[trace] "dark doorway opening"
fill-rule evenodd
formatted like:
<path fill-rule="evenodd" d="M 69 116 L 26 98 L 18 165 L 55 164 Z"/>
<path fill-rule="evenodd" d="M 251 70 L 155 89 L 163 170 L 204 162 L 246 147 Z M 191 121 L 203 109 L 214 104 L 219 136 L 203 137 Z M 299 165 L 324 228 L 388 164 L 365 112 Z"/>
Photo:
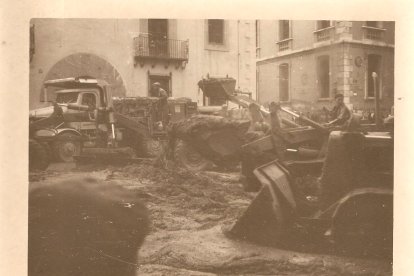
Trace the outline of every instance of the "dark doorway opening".
<path fill-rule="evenodd" d="M 171 76 L 161 75 L 149 75 L 148 95 L 151 95 L 152 84 L 156 82 L 159 82 L 162 89 L 163 89 L 167 92 L 169 97 L 172 97 L 171 84 Z"/>
<path fill-rule="evenodd" d="M 167 57 L 169 52 L 168 49 L 168 19 L 148 19 L 148 28 L 149 44 L 150 56 L 160 56 Z"/>
<path fill-rule="evenodd" d="M 376 86 L 378 90 L 380 88 L 381 70 L 381 56 L 379 55 L 371 54 L 369 55 L 368 56 L 368 77 L 367 75 L 368 82 L 367 89 L 368 87 L 367 93 L 367 97 L 375 97 L 374 86 L 374 78 L 373 80 L 372 74 L 374 71 L 377 75 L 377 81 Z"/>

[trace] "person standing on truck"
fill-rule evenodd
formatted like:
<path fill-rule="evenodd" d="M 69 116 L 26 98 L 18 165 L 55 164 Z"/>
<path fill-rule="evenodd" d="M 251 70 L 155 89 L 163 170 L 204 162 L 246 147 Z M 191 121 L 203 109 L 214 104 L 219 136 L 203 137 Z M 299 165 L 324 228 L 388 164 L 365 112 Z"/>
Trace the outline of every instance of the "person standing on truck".
<path fill-rule="evenodd" d="M 332 120 L 326 125 L 331 126 L 341 126 L 345 124 L 351 117 L 351 113 L 344 103 L 344 96 L 341 94 L 336 94 L 335 97 L 335 105 L 331 112 L 330 113 Z"/>
<path fill-rule="evenodd" d="M 157 121 L 161 121 L 164 128 L 168 123 L 168 116 L 169 112 L 168 107 L 168 94 L 161 86 L 159 82 L 156 82 L 152 84 L 151 96 L 159 98 L 158 107 L 157 118 L 158 116 Z"/>

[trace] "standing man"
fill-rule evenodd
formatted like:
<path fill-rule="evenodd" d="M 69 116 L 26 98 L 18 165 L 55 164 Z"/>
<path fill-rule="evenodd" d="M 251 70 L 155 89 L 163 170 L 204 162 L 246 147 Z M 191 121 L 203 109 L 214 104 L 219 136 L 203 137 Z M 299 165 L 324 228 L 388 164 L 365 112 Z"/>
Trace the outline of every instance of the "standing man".
<path fill-rule="evenodd" d="M 344 103 L 344 96 L 341 94 L 336 94 L 335 97 L 335 103 L 336 103 L 333 109 L 330 113 L 332 120 L 327 124 L 330 126 L 341 126 L 345 124 L 350 118 L 351 117 L 351 113 Z"/>
<path fill-rule="evenodd" d="M 165 90 L 161 88 L 160 82 L 156 82 L 152 84 L 151 95 L 153 97 L 158 97 L 159 99 L 158 106 L 157 119 L 162 122 L 164 128 L 168 123 L 168 116 L 169 112 L 168 107 L 168 94 Z"/>

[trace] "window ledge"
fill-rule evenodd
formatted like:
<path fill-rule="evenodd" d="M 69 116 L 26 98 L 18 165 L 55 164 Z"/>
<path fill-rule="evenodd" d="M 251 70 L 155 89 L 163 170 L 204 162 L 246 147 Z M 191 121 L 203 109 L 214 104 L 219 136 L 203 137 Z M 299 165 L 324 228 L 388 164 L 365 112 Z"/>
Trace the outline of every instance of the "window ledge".
<path fill-rule="evenodd" d="M 205 50 L 218 51 L 229 51 L 228 46 L 225 44 L 217 44 L 209 43 L 205 45 Z"/>
<path fill-rule="evenodd" d="M 313 32 L 314 33 L 323 32 L 323 31 L 335 28 L 335 26 L 329 26 L 329 27 L 318 29 Z"/>
<path fill-rule="evenodd" d="M 375 30 L 382 31 L 386 31 L 386 29 L 382 28 L 367 26 L 362 26 L 362 28 L 367 29 Z"/>
<path fill-rule="evenodd" d="M 285 42 L 287 42 L 294 39 L 292 38 L 288 38 L 286 39 L 280 40 L 275 43 L 278 44 Z"/>
<path fill-rule="evenodd" d="M 334 99 L 332 98 L 320 98 L 316 101 L 321 102 L 326 102 L 331 101 Z"/>
<path fill-rule="evenodd" d="M 364 100 L 369 101 L 375 101 L 375 97 L 365 97 Z M 382 99 L 382 96 L 380 96 L 379 99 Z"/>

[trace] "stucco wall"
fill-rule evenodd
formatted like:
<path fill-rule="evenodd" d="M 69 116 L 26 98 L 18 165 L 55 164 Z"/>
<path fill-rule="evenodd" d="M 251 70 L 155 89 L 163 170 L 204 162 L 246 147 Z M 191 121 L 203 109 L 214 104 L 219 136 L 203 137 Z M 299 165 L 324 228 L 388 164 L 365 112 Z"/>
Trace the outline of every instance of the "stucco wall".
<path fill-rule="evenodd" d="M 296 21 L 291 21 L 292 39 L 293 37 L 292 45 L 292 49 L 296 50 L 299 49 L 311 47 L 313 46 L 314 39 L 314 35 L 313 32 L 315 31 L 316 21 L 312 20 L 294 20 Z"/>
<path fill-rule="evenodd" d="M 277 84 L 278 86 L 277 71 L 277 64 L 273 62 L 269 62 L 271 63 L 266 63 L 258 65 L 259 83 L 258 82 L 259 91 L 258 98 L 260 103 L 267 104 L 273 101 L 278 101 L 278 91 Z"/>
<path fill-rule="evenodd" d="M 256 85 L 254 26 L 254 21 L 226 21 L 226 38 L 228 42 L 227 51 L 217 51 L 207 50 L 205 46 L 205 38 L 206 27 L 205 20 L 169 20 L 169 37 L 181 40 L 189 40 L 189 61 L 185 68 L 176 66 L 172 63 L 166 67 L 166 62 L 159 62 L 154 64 L 146 63 L 142 66 L 138 64 L 134 67 L 134 46 L 133 39 L 141 32 L 147 32 L 146 20 L 136 19 L 33 19 L 31 23 L 35 25 L 35 53 L 30 64 L 30 109 L 41 105 L 40 98 L 43 83 L 47 74 L 55 64 L 66 57 L 76 53 L 85 53 L 95 55 L 105 60 L 114 67 L 123 80 L 127 96 L 146 96 L 148 92 L 148 73 L 159 75 L 172 75 L 172 92 L 174 97 L 189 97 L 202 103 L 202 94 L 198 92 L 197 82 L 208 74 L 212 76 L 223 76 L 227 75 L 238 80 L 237 86 L 242 90 L 253 92 L 254 98 Z"/>
<path fill-rule="evenodd" d="M 276 43 L 278 40 L 278 22 L 274 20 L 260 20 L 259 26 L 260 30 L 259 44 L 260 50 L 260 58 L 264 58 L 268 57 L 273 56 L 275 55 L 277 50 Z"/>

